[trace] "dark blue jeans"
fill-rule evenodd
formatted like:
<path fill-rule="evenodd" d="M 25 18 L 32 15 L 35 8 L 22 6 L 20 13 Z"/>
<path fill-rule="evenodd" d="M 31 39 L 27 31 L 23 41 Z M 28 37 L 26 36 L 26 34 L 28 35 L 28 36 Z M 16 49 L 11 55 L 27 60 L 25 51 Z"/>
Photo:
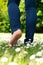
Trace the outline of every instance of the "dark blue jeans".
<path fill-rule="evenodd" d="M 32 43 L 33 39 L 36 23 L 37 18 L 36 13 L 36 0 L 25 0 L 25 4 L 26 14 L 26 39 L 24 40 L 28 41 L 30 38 Z M 8 12 L 10 20 L 10 24 L 12 32 L 12 33 L 18 29 L 20 29 L 20 11 L 18 5 L 19 7 L 20 0 L 8 0 Z"/>

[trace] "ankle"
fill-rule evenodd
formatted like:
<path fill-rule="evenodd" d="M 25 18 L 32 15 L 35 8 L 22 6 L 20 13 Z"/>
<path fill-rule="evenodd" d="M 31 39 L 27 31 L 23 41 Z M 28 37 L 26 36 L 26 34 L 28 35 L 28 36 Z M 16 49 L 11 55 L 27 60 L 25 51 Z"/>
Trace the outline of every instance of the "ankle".
<path fill-rule="evenodd" d="M 22 32 L 19 28 L 17 31 L 19 37 L 23 36 L 22 35 Z"/>

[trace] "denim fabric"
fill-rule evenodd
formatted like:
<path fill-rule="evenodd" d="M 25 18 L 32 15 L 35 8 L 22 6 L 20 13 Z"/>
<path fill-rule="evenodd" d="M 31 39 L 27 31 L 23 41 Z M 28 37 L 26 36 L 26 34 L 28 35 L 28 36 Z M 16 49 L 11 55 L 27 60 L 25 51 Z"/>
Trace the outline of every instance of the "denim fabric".
<path fill-rule="evenodd" d="M 35 28 L 37 18 L 36 13 L 36 0 L 25 0 L 25 4 L 26 14 L 26 38 L 27 40 L 30 39 L 33 41 L 33 39 Z M 8 12 L 10 20 L 10 24 L 12 32 L 12 33 L 18 29 L 20 29 L 20 15 L 19 6 L 18 8 L 20 1 L 21 0 L 8 0 Z"/>

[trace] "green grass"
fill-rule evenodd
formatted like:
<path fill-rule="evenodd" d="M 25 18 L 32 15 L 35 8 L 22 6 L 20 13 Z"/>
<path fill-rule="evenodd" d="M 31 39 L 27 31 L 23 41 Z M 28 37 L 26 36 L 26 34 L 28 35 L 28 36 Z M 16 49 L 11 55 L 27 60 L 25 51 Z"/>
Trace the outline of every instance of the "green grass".
<path fill-rule="evenodd" d="M 38 43 L 35 47 L 27 48 L 20 46 L 19 48 L 22 49 L 18 52 L 15 51 L 16 48 L 18 48 L 18 47 L 9 47 L 8 48 L 7 43 L 3 42 L 4 43 L 0 43 L 0 65 L 9 65 L 10 62 L 13 62 L 18 64 L 19 65 L 32 65 L 30 64 L 35 65 L 43 65 L 43 63 L 36 62 L 35 60 L 30 60 L 30 56 L 37 53 L 37 52 L 43 49 L 43 47 L 39 44 Z M 2 57 L 3 59 L 4 57 L 8 58 L 8 61 L 6 62 L 1 61 Z M 28 54 L 24 54 L 24 51 L 27 51 Z M 41 49 L 40 48 L 41 46 Z"/>

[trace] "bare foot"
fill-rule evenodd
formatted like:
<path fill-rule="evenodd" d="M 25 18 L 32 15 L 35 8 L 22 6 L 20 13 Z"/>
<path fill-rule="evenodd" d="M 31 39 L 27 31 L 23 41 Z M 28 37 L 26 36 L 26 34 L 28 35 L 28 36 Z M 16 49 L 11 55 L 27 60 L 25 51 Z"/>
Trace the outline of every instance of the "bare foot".
<path fill-rule="evenodd" d="M 20 29 L 18 29 L 18 30 L 14 32 L 9 41 L 8 45 L 10 46 L 14 44 L 16 44 L 17 40 L 22 36 L 22 33 Z"/>

